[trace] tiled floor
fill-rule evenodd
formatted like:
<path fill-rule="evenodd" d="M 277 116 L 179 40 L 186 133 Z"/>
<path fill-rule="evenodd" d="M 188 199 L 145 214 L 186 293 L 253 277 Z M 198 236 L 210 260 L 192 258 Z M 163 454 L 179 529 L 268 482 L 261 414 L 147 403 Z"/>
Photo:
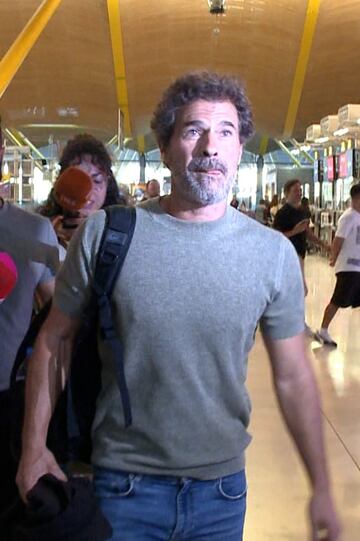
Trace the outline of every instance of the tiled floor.
<path fill-rule="evenodd" d="M 249 362 L 249 387 L 253 404 L 253 412 L 250 430 L 254 438 L 247 455 L 247 470 L 249 485 L 248 510 L 244 541 L 310 541 L 307 529 L 306 510 L 308 491 L 307 482 L 297 455 L 282 423 L 271 386 L 269 364 L 259 335 Z M 338 343 L 338 349 L 331 349 L 309 339 L 309 352 L 321 393 L 326 442 L 335 498 L 343 525 L 342 541 L 360 541 L 360 309 L 354 310 L 349 309 L 338 312 L 330 328 L 331 333 Z M 334 271 L 328 265 L 325 259 L 318 256 L 308 256 L 306 263 L 306 271 L 309 293 L 306 303 L 308 324 L 314 329 L 319 327 L 323 310 L 331 295 L 335 281 Z"/>

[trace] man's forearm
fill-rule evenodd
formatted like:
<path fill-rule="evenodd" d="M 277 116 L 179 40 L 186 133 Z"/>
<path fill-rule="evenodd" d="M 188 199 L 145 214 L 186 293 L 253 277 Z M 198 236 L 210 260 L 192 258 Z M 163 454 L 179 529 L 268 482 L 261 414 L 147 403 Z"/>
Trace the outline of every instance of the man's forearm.
<path fill-rule="evenodd" d="M 336 262 L 343 245 L 344 241 L 344 238 L 336 236 L 335 237 L 331 247 L 330 261 L 333 266 Z"/>
<path fill-rule="evenodd" d="M 314 490 L 325 491 L 329 491 L 329 482 L 324 448 L 323 431 L 319 398 L 316 384 L 312 373 L 309 368 L 300 378 L 289 378 L 284 381 L 278 381 L 276 385 L 277 395 L 280 406 L 284 419 L 298 449 L 307 471 Z"/>
<path fill-rule="evenodd" d="M 331 266 L 335 266 L 336 262 L 338 258 L 338 256 L 340 252 L 340 250 L 337 250 L 332 247 L 330 254 L 330 262 Z"/>
<path fill-rule="evenodd" d="M 50 336 L 45 332 L 41 331 L 35 347 L 34 353 L 29 362 L 25 395 L 25 414 L 23 432 L 23 451 L 28 451 L 45 447 L 46 443 L 48 427 L 57 399 L 66 381 L 68 369 L 69 346 L 57 336 Z"/>
<path fill-rule="evenodd" d="M 49 315 L 40 332 L 35 345 L 34 353 L 29 363 L 25 396 L 25 417 L 24 421 L 22 454 L 19 464 L 16 480 L 21 498 L 26 502 L 28 493 L 42 476 L 49 473 L 61 480 L 67 479 L 57 463 L 53 454 L 47 449 L 46 444 L 49 422 L 58 397 L 65 384 L 69 370 L 73 341 L 79 327 L 80 321 L 67 316 L 53 305 Z"/>
<path fill-rule="evenodd" d="M 314 242 L 313 243 L 323 247 L 325 246 L 325 243 L 318 237 L 308 228 L 306 231 L 307 238 L 310 242 Z"/>

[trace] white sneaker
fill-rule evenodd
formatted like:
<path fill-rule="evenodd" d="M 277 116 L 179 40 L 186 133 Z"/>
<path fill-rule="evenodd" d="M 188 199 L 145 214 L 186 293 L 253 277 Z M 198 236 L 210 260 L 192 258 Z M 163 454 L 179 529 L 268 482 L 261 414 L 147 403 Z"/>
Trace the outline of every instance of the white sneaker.
<path fill-rule="evenodd" d="M 320 342 L 321 342 L 325 345 L 329 345 L 335 347 L 337 347 L 337 343 L 332 339 L 327 329 L 323 328 L 319 329 L 315 334 L 316 339 Z"/>

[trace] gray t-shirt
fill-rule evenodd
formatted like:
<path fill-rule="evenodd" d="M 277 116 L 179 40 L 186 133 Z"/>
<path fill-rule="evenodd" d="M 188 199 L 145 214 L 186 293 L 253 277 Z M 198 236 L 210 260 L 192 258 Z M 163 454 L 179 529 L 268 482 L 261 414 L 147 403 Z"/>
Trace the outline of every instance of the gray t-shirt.
<path fill-rule="evenodd" d="M 16 264 L 18 275 L 17 283 L 13 291 L 0 306 L 0 392 L 9 388 L 11 370 L 19 347 L 29 326 L 32 312 L 35 288 L 40 284 L 53 279 L 59 259 L 57 238 L 49 220 L 40 216 L 33 214 L 7 202 L 6 201 L 0 211 L 0 251 L 6 251 L 12 256 Z"/>
<path fill-rule="evenodd" d="M 122 408 L 109 348 L 100 343 L 100 349 L 103 365 L 103 386 L 98 401 L 93 431 L 94 446 L 93 461 L 98 466 L 135 472 L 211 479 L 236 472 L 244 467 L 244 451 L 251 439 L 247 431 L 251 409 L 249 397 L 245 387 L 248 354 L 253 344 L 255 332 L 260 321 L 264 333 L 275 339 L 291 337 L 304 330 L 304 292 L 298 258 L 290 242 L 282 235 L 257 223 L 229 206 L 224 216 L 216 221 L 196 223 L 179 220 L 162 211 L 157 200 L 152 200 L 138 206 L 135 232 L 122 272 L 115 286 L 112 300 L 117 330 L 124 343 L 124 361 L 133 414 L 133 426 L 124 430 Z M 65 262 L 58 276 L 54 303 L 68 316 L 79 317 L 88 302 L 95 260 L 103 229 L 105 214 L 101 211 L 88 219 L 72 240 Z"/>

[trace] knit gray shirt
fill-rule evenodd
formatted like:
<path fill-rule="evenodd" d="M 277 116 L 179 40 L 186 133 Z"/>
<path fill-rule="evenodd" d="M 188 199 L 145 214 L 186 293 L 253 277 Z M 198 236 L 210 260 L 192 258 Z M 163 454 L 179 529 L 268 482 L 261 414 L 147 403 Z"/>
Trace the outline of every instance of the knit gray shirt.
<path fill-rule="evenodd" d="M 244 468 L 244 451 L 251 439 L 247 431 L 251 407 L 245 386 L 248 354 L 253 344 L 255 332 L 259 322 L 264 333 L 274 339 L 283 339 L 299 334 L 304 329 L 304 293 L 298 258 L 291 244 L 283 235 L 259 224 L 229 206 L 224 216 L 216 221 L 200 223 L 178 220 L 162 211 L 157 200 L 151 200 L 137 207 L 137 221 L 133 239 L 121 274 L 115 286 L 112 300 L 117 330 L 124 343 L 124 361 L 133 414 L 133 426 L 124 430 L 121 403 L 109 349 L 100 343 L 103 368 L 102 383 L 93 430 L 93 463 L 102 467 L 141 473 L 170 475 L 209 479 L 234 473 Z M 96 257 L 104 225 L 105 213 L 101 211 L 88 219 L 74 237 L 57 281 L 55 304 L 67 315 L 79 318 L 88 301 Z"/>

